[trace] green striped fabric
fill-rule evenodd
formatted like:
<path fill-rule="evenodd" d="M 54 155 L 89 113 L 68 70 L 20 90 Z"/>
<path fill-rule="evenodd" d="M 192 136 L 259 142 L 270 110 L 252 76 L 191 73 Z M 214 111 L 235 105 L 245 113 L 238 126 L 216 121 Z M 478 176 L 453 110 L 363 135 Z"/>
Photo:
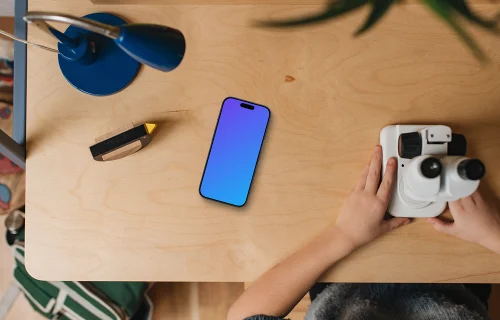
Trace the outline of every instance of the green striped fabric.
<path fill-rule="evenodd" d="M 14 278 L 35 311 L 49 319 L 88 320 L 123 320 L 127 319 L 140 320 L 146 320 L 151 319 L 152 305 L 146 295 L 150 284 L 143 282 L 49 282 L 36 280 L 29 275 L 24 264 L 24 231 L 18 234 L 16 243 L 12 246 L 15 260 Z"/>

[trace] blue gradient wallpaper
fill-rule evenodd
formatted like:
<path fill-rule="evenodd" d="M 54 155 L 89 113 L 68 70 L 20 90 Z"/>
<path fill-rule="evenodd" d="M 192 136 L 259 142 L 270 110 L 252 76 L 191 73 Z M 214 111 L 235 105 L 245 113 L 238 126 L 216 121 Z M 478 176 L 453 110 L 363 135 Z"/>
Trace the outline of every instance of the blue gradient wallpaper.
<path fill-rule="evenodd" d="M 269 108 L 233 98 L 227 98 L 223 103 L 218 122 L 213 139 L 200 187 L 200 193 L 203 197 L 237 206 L 243 206 L 246 202 L 248 194 L 270 116 Z M 253 106 L 253 110 L 242 107 L 242 103 Z"/>

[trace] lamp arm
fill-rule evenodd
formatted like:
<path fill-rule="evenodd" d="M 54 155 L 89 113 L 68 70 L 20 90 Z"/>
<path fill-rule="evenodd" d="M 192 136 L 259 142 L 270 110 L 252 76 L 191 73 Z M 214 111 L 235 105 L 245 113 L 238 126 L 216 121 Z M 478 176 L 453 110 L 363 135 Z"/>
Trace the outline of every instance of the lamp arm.
<path fill-rule="evenodd" d="M 87 18 L 81 18 L 65 14 L 46 12 L 27 12 L 23 19 L 28 23 L 32 23 L 59 40 L 58 48 L 61 54 L 67 58 L 74 59 L 81 59 L 85 54 L 89 53 L 88 47 L 96 44 L 87 42 L 84 36 L 76 35 L 73 31 L 73 37 L 68 35 L 72 33 L 61 32 L 50 25 L 46 21 L 67 23 L 77 28 L 84 29 L 79 33 L 94 33 L 112 39 L 115 45 L 128 54 L 131 58 L 161 71 L 170 71 L 178 67 L 183 59 L 186 49 L 186 40 L 181 31 L 166 26 L 153 24 L 134 24 L 118 23 L 109 25 L 109 20 L 92 19 L 92 14 Z M 86 64 L 92 59 L 84 59 Z M 106 15 L 104 12 L 97 15 Z M 85 57 L 92 58 L 86 54 Z"/>
<path fill-rule="evenodd" d="M 24 17 L 24 21 L 28 23 L 32 23 L 46 32 L 61 40 L 54 32 L 56 29 L 49 25 L 46 21 L 60 22 L 73 25 L 80 28 L 105 36 L 112 39 L 117 39 L 120 35 L 120 28 L 115 26 L 110 25 L 84 18 L 76 17 L 71 15 L 51 12 L 27 12 Z"/>

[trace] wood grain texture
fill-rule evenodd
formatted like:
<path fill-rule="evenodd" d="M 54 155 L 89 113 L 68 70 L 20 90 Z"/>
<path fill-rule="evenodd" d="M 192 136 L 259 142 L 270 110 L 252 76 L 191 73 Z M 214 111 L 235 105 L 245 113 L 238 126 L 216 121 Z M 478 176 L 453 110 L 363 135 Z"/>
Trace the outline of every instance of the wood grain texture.
<path fill-rule="evenodd" d="M 89 0 L 95 4 L 110 4 L 119 5 L 130 4 L 153 5 L 221 5 L 219 4 L 228 5 L 315 5 L 328 3 L 328 0 Z M 493 0 L 470 0 L 468 1 L 474 4 L 487 4 L 496 3 L 499 1 Z M 422 0 L 406 0 L 402 5 L 420 3 Z M 90 1 L 88 0 L 79 0 L 82 1 Z"/>
<path fill-rule="evenodd" d="M 147 0 L 143 1 L 139 0 L 89 0 L 94 4 L 117 5 L 131 4 L 152 5 L 270 5 L 268 4 L 277 5 L 313 5 L 324 4 L 325 0 L 184 0 Z"/>
<path fill-rule="evenodd" d="M 166 320 L 189 320 L 212 319 L 225 319 L 230 305 L 243 293 L 244 283 L 156 283 L 149 295 L 154 305 L 153 320 L 159 319 Z"/>
<path fill-rule="evenodd" d="M 488 304 L 489 308 L 489 315 L 492 320 L 500 320 L 500 285 L 498 284 L 497 284 L 492 286 L 492 292 L 490 296 Z"/>
<path fill-rule="evenodd" d="M 492 292 L 490 296 L 488 304 L 489 308 L 489 315 L 492 320 L 500 320 L 500 285 L 497 284 L 492 286 Z"/>
<path fill-rule="evenodd" d="M 472 30 L 493 61 L 487 66 L 481 66 L 453 34 L 420 5 L 396 7 L 375 30 L 355 40 L 350 36 L 364 17 L 364 11 L 329 24 L 283 31 L 252 28 L 250 23 L 258 18 L 285 16 L 316 9 L 312 6 L 96 6 L 78 1 L 30 0 L 30 10 L 61 11 L 78 15 L 99 11 L 115 12 L 130 21 L 160 23 L 180 29 L 187 38 L 187 56 L 179 68 L 168 74 L 144 67 L 129 88 L 113 96 L 97 98 L 80 93 L 67 83 L 59 70 L 55 54 L 28 48 L 27 267 L 31 275 L 41 279 L 76 280 L 227 281 L 251 281 L 302 245 L 335 220 L 339 208 L 361 172 L 384 125 L 399 123 L 443 123 L 468 136 L 471 156 L 483 158 L 489 172 L 485 183 L 498 194 L 500 190 L 500 123 L 499 64 L 500 40 L 492 35 Z M 389 282 L 500 282 L 500 257 L 478 246 L 433 231 L 424 221 L 417 221 L 366 246 L 335 266 L 324 278 L 332 281 Z M 270 106 L 272 118 L 247 206 L 239 209 L 202 199 L 197 192 L 222 100 L 229 95 Z M 139 152 L 116 162 L 94 162 L 88 149 L 94 138 L 129 122 L 157 122 L 158 126 L 151 144 Z M 29 39 L 44 42 L 48 39 L 36 29 L 29 28 Z M 480 5 L 481 12 L 493 12 L 499 8 L 495 5 Z"/>

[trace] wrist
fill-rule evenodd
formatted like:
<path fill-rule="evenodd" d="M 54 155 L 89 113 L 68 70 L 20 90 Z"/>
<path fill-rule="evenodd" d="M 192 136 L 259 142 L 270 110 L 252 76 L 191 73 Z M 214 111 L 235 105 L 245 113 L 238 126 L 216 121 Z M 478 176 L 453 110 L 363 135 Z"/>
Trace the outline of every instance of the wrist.
<path fill-rule="evenodd" d="M 341 253 L 345 253 L 347 255 L 356 250 L 359 246 L 352 238 L 348 236 L 346 232 L 339 227 L 335 225 L 333 227 L 329 228 L 326 232 L 330 246 L 337 249 L 336 251 Z"/>

